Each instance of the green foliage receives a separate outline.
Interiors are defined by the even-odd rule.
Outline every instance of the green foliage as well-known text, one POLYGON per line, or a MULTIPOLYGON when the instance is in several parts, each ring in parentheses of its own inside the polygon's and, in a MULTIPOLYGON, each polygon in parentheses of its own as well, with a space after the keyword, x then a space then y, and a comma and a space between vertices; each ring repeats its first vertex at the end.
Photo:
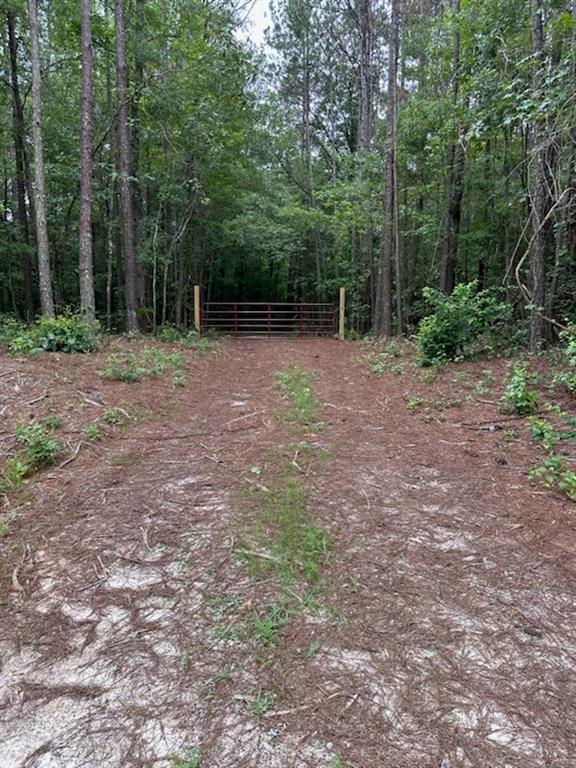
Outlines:
POLYGON ((530 477, 539 481, 544 487, 563 492, 571 500, 576 502, 576 473, 568 467, 565 457, 554 454, 547 457, 542 464, 532 469, 530 473, 530 477))
POLYGON ((130 416, 123 409, 117 408, 110 408, 105 411, 102 417, 103 421, 108 424, 112 426, 124 426, 128 424, 130 420, 130 416))
POLYGON ((25 328, 10 341, 9 348, 13 355, 33 354, 43 351, 71 353, 77 352, 86 353, 95 350, 99 344, 99 327, 96 323, 92 324, 88 323, 81 317, 69 314, 65 314, 55 318, 43 317, 34 324, 25 328))
POLYGON ((23 446, 25 450, 24 457, 24 462, 29 469, 39 469, 53 464, 62 450, 62 446, 54 436, 46 431, 45 427, 40 422, 35 422, 29 425, 21 425, 17 427, 15 436, 18 443, 23 446))
POLYGON ((11 523, 12 517, 8 514, 0 515, 0 538, 4 538, 10 534, 11 527, 11 523))
POLYGON ((171 763, 171 768, 201 768, 201 753, 199 749, 194 747, 187 750, 183 758, 174 758, 171 763))
POLYGON ((98 372, 99 376, 115 380, 127 382, 136 382, 148 377, 157 377, 169 370, 179 369, 182 365, 182 355, 176 352, 172 353, 167 353, 157 347, 146 347, 139 356, 132 353, 113 353, 106 358, 106 367, 98 372))
POLYGON ((84 437, 93 442, 99 441, 103 436, 103 432, 102 425, 97 421, 93 423, 86 426, 82 429, 82 433, 84 437))
POLYGON ((259 643, 265 647, 274 645, 281 627, 289 620, 289 613, 284 605, 275 603, 266 605, 263 611, 255 612, 253 618, 253 624, 259 643))
POLYGON ((539 399, 537 394, 528 388, 529 380, 529 375, 525 367, 521 366, 517 366, 514 370, 507 384, 503 395, 500 401, 501 410, 506 413, 513 413, 519 415, 527 415, 535 413, 539 408, 539 399))
POLYGON ((9 347, 10 343, 24 332, 25 326, 14 318, 8 315, 0 315, 0 347, 9 347))
POLYGON ((571 325, 568 330, 562 333, 561 337, 565 344, 562 352, 565 363, 573 370, 561 371, 554 376, 553 383, 558 386, 561 387, 571 394, 576 394, 576 326, 571 325))
POLYGON ((434 311, 420 322, 418 333, 420 352, 419 364, 425 366, 438 365, 470 354, 481 336, 501 325, 510 315, 510 307, 499 300, 493 292, 487 291, 478 292, 477 281, 458 284, 449 297, 432 288, 424 288, 423 295, 434 311))
POLYGON ((391 340, 381 341, 373 344, 366 357, 370 372, 375 375, 380 375, 387 371, 396 376, 401 376, 404 372, 404 364, 397 359, 404 355, 404 350, 402 346, 395 338, 391 340))
POLYGON ((281 470, 276 482, 269 484, 266 492, 262 494, 259 513, 261 522, 267 526, 266 543, 272 555, 272 559, 259 562, 259 567, 266 563, 270 567, 274 567, 282 578, 289 580, 299 573, 311 584, 319 582, 321 570, 328 560, 329 552, 328 538, 323 528, 310 521, 306 507, 305 493, 299 475, 291 476, 290 469, 281 470))
POLYGON ((6 494, 10 491, 16 490, 21 487, 30 467, 18 456, 10 458, 0 475, 0 493, 6 494))
POLYGON ((257 696, 253 699, 249 700, 250 709, 253 715, 259 720, 273 705, 275 700, 275 695, 270 692, 259 691, 257 696))
POLYGON ((208 350, 216 348, 218 342, 201 335, 196 331, 192 329, 179 329, 172 325, 166 324, 157 332, 157 337, 159 341, 180 345, 192 349, 199 355, 204 355, 208 350))
POLYGON ((281 417, 291 422, 306 430, 319 431, 323 425, 317 420, 320 410, 320 405, 314 395, 311 387, 312 375, 296 365, 278 373, 276 377, 276 385, 282 396, 289 403, 290 409, 281 417))

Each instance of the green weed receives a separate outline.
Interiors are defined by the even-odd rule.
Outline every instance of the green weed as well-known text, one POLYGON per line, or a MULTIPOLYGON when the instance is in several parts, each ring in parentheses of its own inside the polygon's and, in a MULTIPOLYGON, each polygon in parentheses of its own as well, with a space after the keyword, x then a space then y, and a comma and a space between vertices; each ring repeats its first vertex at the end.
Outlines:
POLYGON ((103 436, 103 430, 102 426, 97 422, 95 422, 86 426, 82 429, 82 433, 85 438, 93 442, 99 441, 103 436))
POLYGON ((270 692, 264 692, 260 690, 255 698, 248 700, 250 710, 255 717, 259 719, 268 711, 270 710, 274 703, 275 699, 275 695, 270 692))
POLYGON ((530 477, 541 483, 544 487, 562 492, 571 500, 576 502, 576 472, 572 471, 568 466, 566 460, 563 456, 552 454, 545 459, 542 464, 534 468, 530 472, 530 477))
POLYGON ((176 352, 169 353, 157 348, 145 347, 139 356, 132 353, 113 353, 106 358, 106 367, 97 373, 102 377, 125 382, 136 382, 149 377, 158 377, 169 370, 179 369, 182 365, 182 355, 176 352))
POLYGON ((291 422, 306 431, 320 431, 322 425, 318 420, 320 409, 320 404, 316 399, 311 388, 312 374, 295 365, 285 370, 279 372, 276 376, 276 386, 283 398, 290 406, 287 412, 280 415, 281 419, 291 422))
POLYGON ((281 628, 289 619, 290 614, 284 605, 275 603, 266 605, 263 611, 255 612, 253 618, 253 625, 259 643, 265 647, 269 647, 275 644, 278 635, 281 628))
POLYGON ((130 420, 130 417, 128 413, 122 409, 118 408, 112 408, 106 410, 102 416, 102 420, 109 425, 114 426, 124 426, 128 424, 130 420))
POLYGON ((57 457, 62 452, 62 446, 54 436, 46 431, 45 427, 39 422, 35 422, 29 425, 21 425, 17 427, 15 436, 18 443, 24 447, 24 463, 31 469, 37 469, 48 466, 54 463, 57 457))
POLYGON ((199 749, 195 747, 188 749, 183 758, 174 758, 171 763, 171 768, 201 768, 201 753, 199 749))
POLYGON ((527 415, 532 414, 538 410, 539 406, 539 399, 537 394, 528 388, 529 375, 525 367, 519 366, 513 369, 513 373, 507 384, 503 395, 500 401, 500 407, 503 412, 508 413, 514 413, 518 415, 527 415))

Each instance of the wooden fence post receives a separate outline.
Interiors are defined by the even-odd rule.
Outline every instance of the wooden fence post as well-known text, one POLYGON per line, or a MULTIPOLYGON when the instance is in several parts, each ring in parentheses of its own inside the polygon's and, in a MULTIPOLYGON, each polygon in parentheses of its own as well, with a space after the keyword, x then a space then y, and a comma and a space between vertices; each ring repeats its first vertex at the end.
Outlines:
POLYGON ((341 287, 340 290, 339 313, 339 337, 342 341, 345 337, 345 295, 346 291, 345 287, 341 287))
POLYGON ((199 285, 194 285, 194 321, 195 329, 199 334, 201 331, 201 293, 199 285))

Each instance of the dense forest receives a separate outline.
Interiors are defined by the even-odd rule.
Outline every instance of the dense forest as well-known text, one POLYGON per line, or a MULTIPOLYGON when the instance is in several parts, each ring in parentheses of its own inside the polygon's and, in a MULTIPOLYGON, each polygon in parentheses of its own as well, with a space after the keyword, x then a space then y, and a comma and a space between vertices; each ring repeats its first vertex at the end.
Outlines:
POLYGON ((260 51, 240 33, 253 3, 234 0, 3 0, 0 243, 0 311, 25 319, 77 309, 110 329, 147 330, 168 322, 182 327, 192 323, 193 285, 202 284, 205 296, 222 299, 333 300, 341 284, 349 290, 349 327, 385 335, 405 332, 426 313, 421 289, 432 285, 448 295, 460 282, 496 289, 512 304, 534 350, 576 312, 576 0, 274 0, 266 46, 260 51))

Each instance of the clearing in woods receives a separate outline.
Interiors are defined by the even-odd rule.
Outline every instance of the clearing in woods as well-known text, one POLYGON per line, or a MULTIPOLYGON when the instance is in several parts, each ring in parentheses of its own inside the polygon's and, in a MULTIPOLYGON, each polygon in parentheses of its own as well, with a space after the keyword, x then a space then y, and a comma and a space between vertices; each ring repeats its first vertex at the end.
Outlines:
MULTIPOLYGON (((224 342, 219 355, 186 361, 187 386, 175 389, 166 378, 134 383, 109 382, 96 376, 102 355, 2 361, 1 393, 10 414, 26 418, 45 415, 46 401, 74 426, 61 428, 73 454, 83 421, 101 416, 103 404, 133 403, 149 415, 123 428, 114 426, 103 440, 86 441, 72 462, 39 475, 24 491, 2 540, 0 765, 4 768, 497 768, 573 768, 576 748, 575 524, 569 501, 531 484, 526 471, 539 458, 537 448, 514 430, 480 431, 479 425, 498 419, 496 405, 462 390, 463 377, 478 378, 489 363, 498 384, 507 369, 505 361, 445 367, 434 380, 424 381, 410 368, 374 377, 359 360, 361 346, 330 340, 224 342)), ((11 422, 1 436, 4 455, 10 448, 11 422)))

